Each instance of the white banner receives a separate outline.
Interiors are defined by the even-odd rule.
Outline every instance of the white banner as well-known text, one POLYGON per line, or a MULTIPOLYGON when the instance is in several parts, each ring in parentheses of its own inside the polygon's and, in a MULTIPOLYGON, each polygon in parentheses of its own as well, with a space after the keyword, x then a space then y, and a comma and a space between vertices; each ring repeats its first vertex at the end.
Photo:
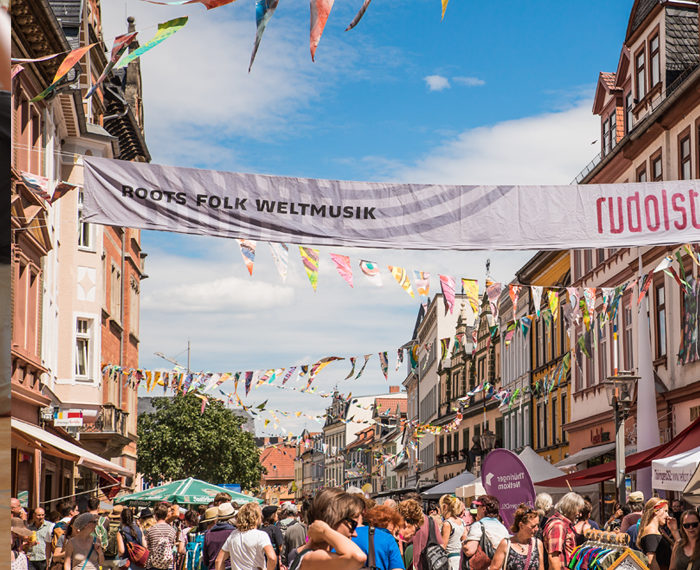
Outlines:
POLYGON ((652 487, 655 489, 682 492, 697 469, 700 458, 700 447, 677 455, 652 461, 651 469, 652 471, 652 487))
POLYGON ((490 250, 590 248, 672 244, 700 241, 699 181, 675 181, 627 184, 548 186, 464 186, 359 182, 296 178, 204 170, 85 157, 84 221, 151 230, 317 246, 326 245, 429 250, 490 250))

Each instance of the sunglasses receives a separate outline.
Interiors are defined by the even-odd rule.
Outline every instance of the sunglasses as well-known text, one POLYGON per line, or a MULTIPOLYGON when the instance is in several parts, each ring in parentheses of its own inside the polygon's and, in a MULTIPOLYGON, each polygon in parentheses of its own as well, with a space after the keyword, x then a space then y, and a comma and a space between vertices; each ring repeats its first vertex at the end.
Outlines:
POLYGON ((688 529, 693 529, 698 528, 699 525, 700 527, 700 522, 690 522, 688 523, 683 523, 683 528, 688 529))
POLYGON ((359 523, 358 520, 348 518, 343 520, 348 526, 351 532, 355 532, 356 529, 359 523))

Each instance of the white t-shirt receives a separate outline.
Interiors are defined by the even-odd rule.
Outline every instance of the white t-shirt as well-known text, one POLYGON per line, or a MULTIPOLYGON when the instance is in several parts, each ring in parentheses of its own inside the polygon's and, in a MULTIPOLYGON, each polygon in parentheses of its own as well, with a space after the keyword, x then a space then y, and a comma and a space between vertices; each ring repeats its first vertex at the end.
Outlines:
POLYGON ((471 525, 466 541, 480 541, 482 534, 482 525, 487 538, 495 550, 503 539, 509 537, 510 533, 508 530, 498 519, 490 517, 485 517, 480 520, 475 522, 471 525))
POLYGON ((271 542, 269 536, 266 532, 256 529, 252 529, 244 532, 238 530, 234 530, 227 539, 222 548, 222 549, 228 553, 231 561, 231 570, 241 570, 264 569, 265 565, 264 547, 267 545, 271 546, 271 542))

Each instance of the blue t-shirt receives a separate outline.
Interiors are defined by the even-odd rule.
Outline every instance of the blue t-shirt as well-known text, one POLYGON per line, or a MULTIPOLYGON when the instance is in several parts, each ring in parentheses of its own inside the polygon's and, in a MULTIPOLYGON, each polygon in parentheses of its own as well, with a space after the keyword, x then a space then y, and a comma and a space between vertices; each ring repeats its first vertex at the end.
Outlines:
MULTIPOLYGON (((381 528, 375 528, 374 539, 375 561, 376 567, 382 570, 406 569, 397 543, 395 539, 388 530, 381 528)), ((369 545, 368 526, 359 526, 356 530, 357 536, 352 539, 368 557, 366 564, 369 564, 369 545)))

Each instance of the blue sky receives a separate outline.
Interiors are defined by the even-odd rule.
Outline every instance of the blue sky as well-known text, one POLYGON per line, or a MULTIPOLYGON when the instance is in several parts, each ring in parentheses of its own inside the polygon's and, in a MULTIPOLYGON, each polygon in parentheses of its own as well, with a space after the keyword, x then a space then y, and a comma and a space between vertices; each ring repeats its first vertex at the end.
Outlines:
MULTIPOLYGON (((535 1, 472 2, 452 0, 441 23, 439 0, 414 0, 402 3, 374 0, 360 24, 352 32, 343 32, 362 1, 336 0, 313 64, 308 48, 309 2, 283 1, 268 26, 251 73, 246 71, 255 32, 253 1, 243 0, 208 12, 201 6, 165 7, 134 0, 110 0, 102 3, 106 43, 125 29, 125 15, 134 15, 142 43, 154 33, 156 23, 185 14, 191 16, 187 27, 142 57, 146 135, 154 162, 183 166, 322 178, 473 184, 568 184, 598 150, 598 123, 590 111, 598 71, 615 71, 632 1, 545 2, 535 1)), ((319 389, 368 394, 386 391, 376 352, 395 349, 410 338, 418 307, 384 272, 384 287, 377 290, 359 282, 352 291, 335 272, 328 251, 413 269, 483 279, 485 258, 492 259, 492 278, 507 282, 533 252, 487 253, 386 251, 322 248, 318 292, 311 291, 295 248, 290 248, 290 276, 284 285, 277 276, 266 244, 260 244, 253 277, 248 276, 234 241, 143 232, 149 278, 142 285, 141 366, 153 368, 167 365, 152 354, 157 351, 176 356, 193 340, 192 367, 197 370, 229 371, 286 367, 330 355, 349 356, 375 353, 360 381, 343 381, 349 364, 336 362, 318 376, 319 389)), ((317 397, 265 388, 250 394, 252 404, 269 397, 271 407, 319 412, 328 402, 317 397)), ((400 384, 406 372, 392 374, 389 384, 400 384)), ((296 431, 304 422, 288 420, 285 428, 296 431)))

